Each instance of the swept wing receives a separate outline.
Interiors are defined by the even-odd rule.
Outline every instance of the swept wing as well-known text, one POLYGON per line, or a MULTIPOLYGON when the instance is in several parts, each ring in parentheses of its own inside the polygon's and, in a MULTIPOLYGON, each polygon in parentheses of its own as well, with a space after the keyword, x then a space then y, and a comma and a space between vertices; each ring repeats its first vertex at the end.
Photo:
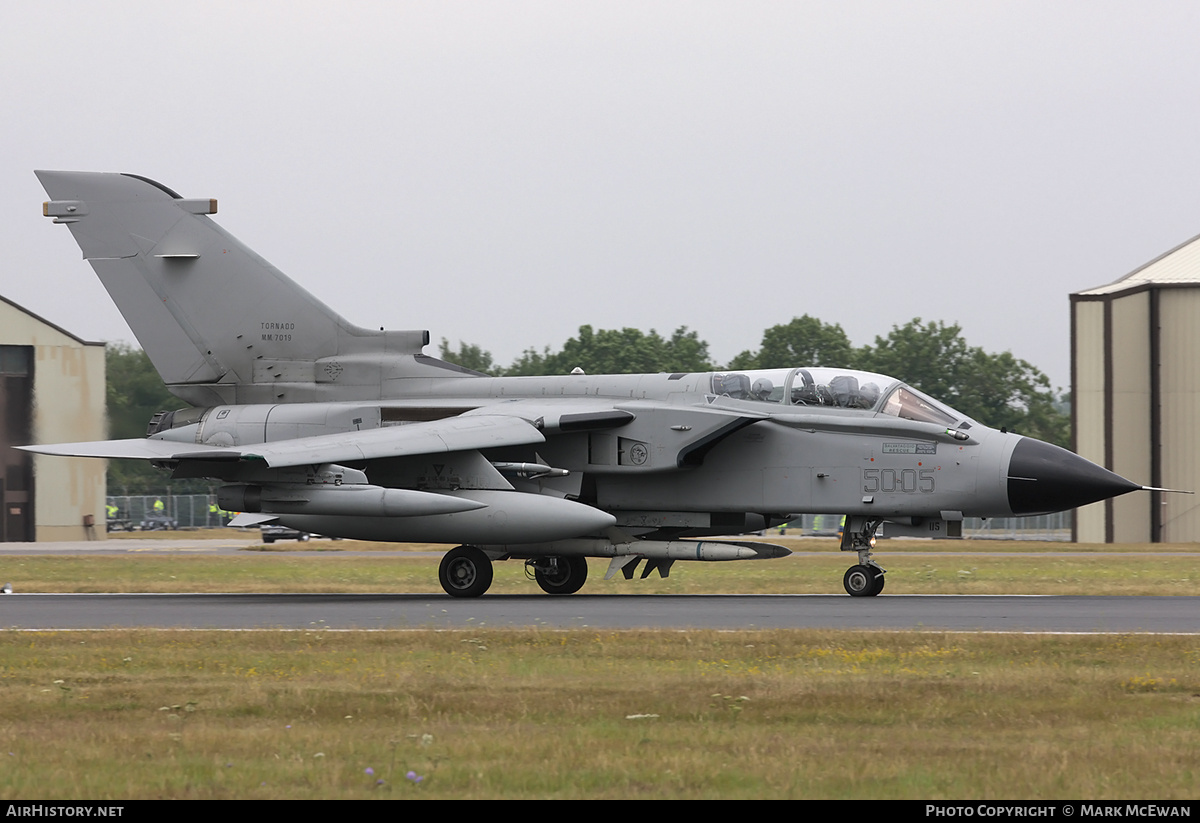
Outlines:
POLYGON ((141 459, 159 462, 196 460, 219 461, 263 461, 269 469, 329 463, 340 463, 542 443, 546 439, 535 426, 518 417, 495 415, 473 415, 442 420, 292 439, 277 442, 219 448, 155 438, 24 446, 24 450, 60 456, 141 459))

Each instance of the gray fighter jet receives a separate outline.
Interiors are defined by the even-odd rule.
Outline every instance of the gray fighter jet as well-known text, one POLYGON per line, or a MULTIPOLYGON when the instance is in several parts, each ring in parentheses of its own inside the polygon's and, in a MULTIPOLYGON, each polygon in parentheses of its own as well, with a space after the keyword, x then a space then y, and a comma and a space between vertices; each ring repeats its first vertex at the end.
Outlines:
POLYGON ((344 320, 212 221, 216 200, 185 198, 155 181, 129 174, 37 171, 49 195, 43 214, 67 226, 172 393, 191 407, 154 416, 146 439, 28 447, 44 454, 147 460, 180 476, 221 480, 218 503, 244 523, 273 521, 304 532, 368 540, 461 543, 441 561, 440 582, 452 597, 479 597, 491 584, 493 560, 523 559, 543 591, 570 594, 584 585, 588 557, 611 558, 608 574, 667 574, 675 560, 717 561, 785 557, 789 549, 757 541, 702 539, 760 531, 809 512, 847 516, 841 549, 858 553, 843 582, 850 595, 874 596, 884 588, 884 571, 872 558, 875 532, 886 521, 889 534, 960 535, 963 517, 1019 516, 1061 511, 1143 488, 1057 446, 989 428, 891 377, 846 369, 805 368, 670 374, 489 377, 425 355, 428 331, 368 331, 344 320))

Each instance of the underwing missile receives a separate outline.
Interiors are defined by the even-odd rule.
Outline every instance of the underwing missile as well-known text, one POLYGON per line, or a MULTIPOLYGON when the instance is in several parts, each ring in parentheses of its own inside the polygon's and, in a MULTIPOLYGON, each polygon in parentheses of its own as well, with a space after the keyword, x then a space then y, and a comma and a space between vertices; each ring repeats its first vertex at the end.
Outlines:
MULTIPOLYGON (((514 557, 524 557, 526 552, 533 549, 532 557, 542 553, 564 556, 618 557, 627 556, 666 560, 724 561, 779 558, 791 555, 791 551, 785 547, 767 543, 746 541, 680 540, 669 541, 649 540, 636 540, 620 543, 599 539, 575 539, 558 541, 551 545, 511 547, 518 549, 507 553, 514 557)), ((485 548, 497 550, 510 547, 489 546, 485 548)))

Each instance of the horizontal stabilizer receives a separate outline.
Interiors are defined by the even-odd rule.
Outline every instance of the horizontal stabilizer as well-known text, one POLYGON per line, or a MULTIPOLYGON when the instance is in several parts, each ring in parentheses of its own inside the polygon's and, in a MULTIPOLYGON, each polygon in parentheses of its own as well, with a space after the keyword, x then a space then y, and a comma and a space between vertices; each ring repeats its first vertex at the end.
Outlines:
POLYGON ((251 513, 247 513, 243 512, 238 514, 228 522, 228 526, 235 528, 240 528, 253 527, 278 520, 277 516, 273 514, 251 513))

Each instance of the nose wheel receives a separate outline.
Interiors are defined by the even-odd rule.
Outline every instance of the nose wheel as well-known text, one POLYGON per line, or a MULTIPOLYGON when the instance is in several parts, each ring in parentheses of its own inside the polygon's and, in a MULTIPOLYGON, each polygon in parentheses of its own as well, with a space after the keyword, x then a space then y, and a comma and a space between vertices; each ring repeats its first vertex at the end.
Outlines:
POLYGON ((875 534, 882 521, 857 517, 852 517, 843 530, 841 550, 857 552, 858 564, 851 567, 846 571, 843 580, 844 588, 851 597, 873 597, 882 592, 885 582, 885 571, 871 559, 872 551, 875 544, 875 534))

